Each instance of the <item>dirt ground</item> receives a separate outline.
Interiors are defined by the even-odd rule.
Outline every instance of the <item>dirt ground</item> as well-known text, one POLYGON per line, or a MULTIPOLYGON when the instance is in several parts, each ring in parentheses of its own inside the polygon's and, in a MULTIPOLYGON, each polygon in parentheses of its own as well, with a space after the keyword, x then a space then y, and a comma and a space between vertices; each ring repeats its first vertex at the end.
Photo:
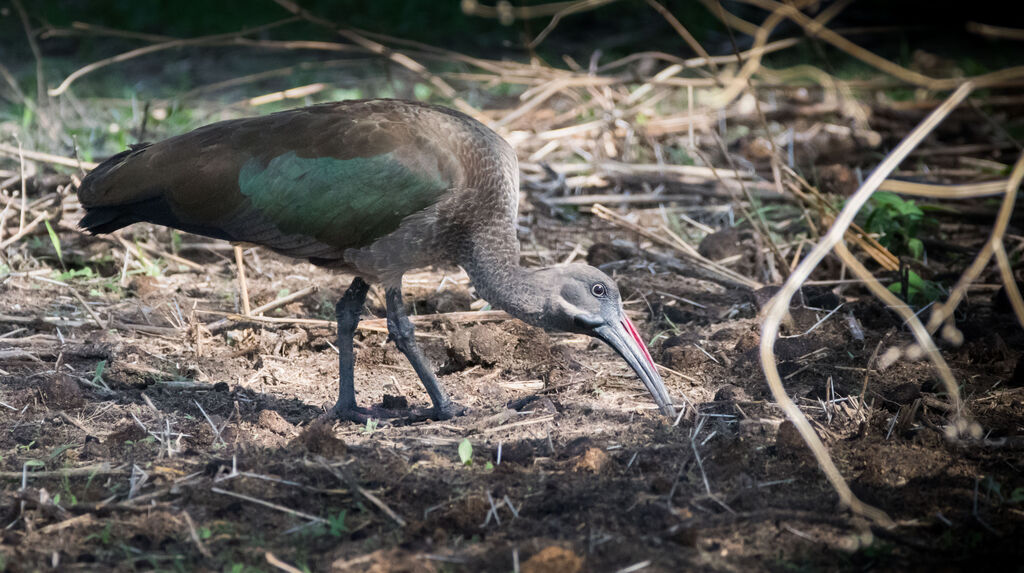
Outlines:
MULTIPOLYGON (((8 275, 0 286, 0 315, 7 317, 0 338, 0 464, 2 471, 0 554, 7 570, 273 570, 277 560, 309 570, 370 571, 547 571, 952 570, 985 561, 1020 566, 1022 525, 1022 333, 993 290, 975 290, 959 321, 968 342, 943 351, 961 384, 969 411, 988 432, 981 442, 950 442, 943 437, 945 400, 927 363, 902 361, 885 370, 864 371, 874 351, 910 342, 897 317, 859 290, 806 289, 776 349, 789 392, 806 412, 859 497, 888 511, 899 526, 885 531, 845 513, 795 430, 771 401, 756 355, 760 294, 738 291, 680 275, 620 252, 610 241, 628 237, 607 226, 543 221, 527 256, 561 261, 573 250, 567 237, 583 242, 587 259, 615 273, 628 308, 649 340, 672 395, 693 405, 679 421, 663 419, 633 373, 609 349, 584 337, 550 334, 514 321, 421 324, 419 340, 450 392, 470 413, 449 421, 374 428, 316 421, 336 397, 337 360, 329 327, 288 324, 238 325, 214 336, 197 327, 238 308, 231 252, 184 235, 180 253, 201 265, 202 272, 170 263, 159 276, 138 275, 117 289, 119 260, 108 260, 110 279, 92 278, 91 302, 106 320, 122 323, 117 330, 98 330, 70 292, 39 271, 8 275), (8 320, 12 317, 63 317, 63 324, 8 320), (459 444, 469 439, 472 464, 460 461, 459 444)), ((348 278, 257 250, 247 252, 248 286, 254 307, 315 284, 319 290, 269 315, 329 318, 348 278)), ((381 331, 357 333, 357 393, 363 405, 404 397, 412 406, 429 403, 416 375, 381 331)), ((439 270, 407 276, 406 295, 417 314, 470 310, 471 296, 463 273, 439 270)), ((111 243, 62 232, 64 252, 101 261, 111 243)), ((168 232, 136 225, 125 238, 166 238, 168 232)), ((367 311, 382 317, 381 293, 372 290, 367 311)))

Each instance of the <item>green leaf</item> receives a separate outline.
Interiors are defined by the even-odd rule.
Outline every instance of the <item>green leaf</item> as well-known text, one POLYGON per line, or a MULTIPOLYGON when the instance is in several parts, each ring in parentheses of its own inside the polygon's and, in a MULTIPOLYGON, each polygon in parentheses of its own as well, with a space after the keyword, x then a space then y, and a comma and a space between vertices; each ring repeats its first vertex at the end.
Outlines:
POLYGON ((922 259, 924 251, 924 246, 923 242, 919 239, 915 238, 910 238, 906 244, 907 248, 911 255, 915 259, 922 259))
POLYGON ((342 510, 335 516, 328 516, 329 532, 333 537, 341 537, 342 533, 349 531, 345 523, 347 514, 347 510, 342 510))
POLYGON ((1008 502, 1012 504, 1016 504, 1024 502, 1024 487, 1018 487, 1013 490, 1008 498, 1008 502))
POLYGON ((45 463, 40 460, 31 459, 33 460, 28 460, 24 462, 24 467, 44 467, 45 463))
POLYGON ((58 257, 58 260, 63 264, 61 245, 60 240, 57 234, 48 220, 43 220, 48 233, 49 237, 58 257))
POLYGON ((97 363, 92 381, 95 384, 99 384, 103 382, 103 373, 106 366, 106 360, 102 360, 97 363))
MULTIPOLYGON (((922 277, 912 270, 907 270, 907 302, 914 304, 926 304, 938 299, 942 294, 942 289, 937 283, 923 279, 922 277)), ((898 295, 902 295, 902 285, 901 280, 888 285, 888 290, 898 295)))
POLYGON ((473 448, 471 443, 468 438, 464 438, 460 443, 458 447, 458 451, 460 459, 463 465, 472 465, 472 460, 473 448))

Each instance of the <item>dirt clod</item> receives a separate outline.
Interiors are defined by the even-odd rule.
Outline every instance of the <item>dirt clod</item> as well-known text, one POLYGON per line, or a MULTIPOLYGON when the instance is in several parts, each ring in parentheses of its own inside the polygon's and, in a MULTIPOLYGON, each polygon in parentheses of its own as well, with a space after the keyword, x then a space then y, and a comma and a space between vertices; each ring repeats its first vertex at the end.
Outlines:
POLYGON ((785 420, 779 427, 776 437, 776 449, 779 456, 784 457, 794 458, 801 461, 811 461, 812 455, 806 443, 794 424, 790 420, 785 420))
POLYGON ((140 299, 145 299, 155 295, 159 295, 162 291, 158 279, 152 276, 140 275, 131 279, 128 285, 128 290, 140 299))
POLYGON ((47 378, 42 381, 39 388, 50 407, 56 407, 64 409, 73 409, 81 407, 84 403, 84 398, 82 390, 77 382, 70 375, 62 374, 51 378, 47 378))
POLYGON ((729 228, 707 235, 698 246, 698 253, 716 262, 730 257, 739 256, 740 260, 736 267, 743 272, 750 272, 754 268, 756 247, 752 231, 729 228))
POLYGON ((313 422, 303 430, 295 441, 308 451, 329 458, 335 458, 343 455, 348 451, 345 442, 335 436, 332 422, 320 420, 313 422))
POLYGON ((744 389, 732 384, 728 384, 721 387, 716 393, 714 399, 717 402, 726 402, 749 401, 750 397, 744 389))
POLYGON ((503 464, 507 462, 523 466, 528 466, 532 464, 536 454, 534 449, 527 441, 521 440, 515 442, 503 444, 502 459, 503 464))
POLYGON ((551 546, 542 550, 523 563, 521 569, 522 573, 577 573, 583 569, 583 559, 570 550, 555 546, 551 546))
POLYGON ((486 366, 492 366, 500 362, 509 355, 515 344, 515 337, 509 333, 494 325, 480 325, 467 329, 459 329, 452 333, 448 340, 448 353, 453 362, 461 367, 479 364, 486 366))
POLYGON ((916 399, 921 397, 921 390, 918 384, 910 382, 906 382, 898 385, 885 394, 887 399, 900 405, 906 405, 911 403, 916 399))
POLYGON ((604 450, 594 447, 589 447, 582 455, 577 458, 573 467, 576 472, 587 472, 595 474, 600 474, 609 469, 613 461, 604 450))
POLYGON ((287 421, 275 410, 261 410, 258 416, 258 424, 260 427, 281 435, 287 435, 294 432, 294 426, 287 421))
POLYGON ((623 260, 630 258, 631 254, 628 250, 609 243, 596 243, 588 249, 586 257, 587 263, 593 266, 598 266, 612 262, 623 260))
POLYGON ((409 408, 409 404, 408 399, 404 396, 385 394, 382 398, 382 407, 386 409, 395 410, 403 410, 409 408))
POLYGON ((671 368, 679 370, 684 370, 698 366, 711 360, 707 354, 694 346, 689 345, 683 346, 674 346, 667 349, 663 354, 662 360, 671 368))

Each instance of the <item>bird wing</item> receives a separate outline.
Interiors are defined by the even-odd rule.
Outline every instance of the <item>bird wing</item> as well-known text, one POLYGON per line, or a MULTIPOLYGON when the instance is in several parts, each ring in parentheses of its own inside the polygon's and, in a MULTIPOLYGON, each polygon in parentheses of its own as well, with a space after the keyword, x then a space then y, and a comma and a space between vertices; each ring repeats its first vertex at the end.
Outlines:
POLYGON ((362 247, 397 229, 403 219, 436 203, 460 176, 456 159, 440 150, 421 108, 388 106, 381 102, 356 102, 362 105, 329 104, 253 118, 220 122, 154 144, 136 147, 104 162, 84 180, 78 196, 88 212, 81 225, 95 232, 107 232, 138 221, 147 221, 213 237, 259 244, 294 256, 338 258, 344 249, 362 247))

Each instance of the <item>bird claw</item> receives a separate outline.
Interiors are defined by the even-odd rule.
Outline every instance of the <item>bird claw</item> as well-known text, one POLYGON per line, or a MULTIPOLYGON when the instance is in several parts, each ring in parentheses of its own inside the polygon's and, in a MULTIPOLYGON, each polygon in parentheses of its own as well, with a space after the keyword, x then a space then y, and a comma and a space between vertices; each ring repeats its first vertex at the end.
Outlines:
POLYGON ((336 419, 342 421, 348 421, 363 425, 372 420, 378 421, 378 425, 383 426, 388 424, 384 420, 394 418, 400 416, 396 412, 387 409, 375 407, 368 408, 358 407, 341 408, 336 405, 327 412, 323 417, 336 419))
POLYGON ((422 420, 433 420, 438 421, 451 419, 457 416, 462 416, 467 413, 468 408, 460 404, 453 402, 449 402, 445 405, 440 407, 434 407, 423 409, 412 409, 413 417, 418 417, 422 420))

